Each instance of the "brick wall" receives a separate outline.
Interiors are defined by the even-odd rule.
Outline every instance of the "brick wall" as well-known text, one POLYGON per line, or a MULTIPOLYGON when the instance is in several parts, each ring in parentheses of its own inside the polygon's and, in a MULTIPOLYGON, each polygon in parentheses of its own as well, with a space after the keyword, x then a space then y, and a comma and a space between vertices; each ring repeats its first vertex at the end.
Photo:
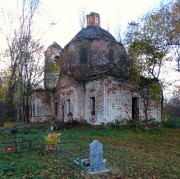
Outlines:
POLYGON ((67 73, 76 79, 81 79, 85 77, 90 77, 98 73, 104 73, 108 71, 109 71, 109 67, 113 64, 115 64, 119 63, 123 70, 125 64, 127 64, 126 61, 126 53, 124 47, 120 45, 117 43, 111 43, 111 42, 100 39, 96 39, 91 42, 92 41, 83 42, 85 41, 72 42, 67 45, 63 51, 61 55, 60 62, 60 74, 67 73), (89 43, 89 45, 85 44, 88 46, 87 61, 82 63, 80 60, 81 59, 80 50, 81 49, 83 45, 82 44, 85 43, 89 43))

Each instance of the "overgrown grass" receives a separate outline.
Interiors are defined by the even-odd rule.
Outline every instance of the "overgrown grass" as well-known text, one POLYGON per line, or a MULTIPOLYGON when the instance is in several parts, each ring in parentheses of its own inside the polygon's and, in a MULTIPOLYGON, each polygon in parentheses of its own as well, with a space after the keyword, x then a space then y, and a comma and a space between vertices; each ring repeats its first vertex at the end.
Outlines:
MULTIPOLYGON (((109 155, 114 156, 113 166, 115 166, 110 174, 103 174, 96 176, 90 176, 93 178, 122 178, 122 168, 120 168, 119 161, 121 160, 121 156, 114 152, 124 148, 125 152, 123 178, 173 178, 180 178, 180 151, 179 147, 180 135, 180 130, 176 129, 167 130, 158 128, 138 131, 137 130, 125 129, 121 130, 120 128, 111 126, 108 127, 104 126, 91 126, 83 124, 83 125, 64 130, 56 131, 66 135, 73 135, 81 138, 82 142, 87 141, 99 140, 108 151, 109 155)), ((72 170, 73 166, 69 166, 67 165, 59 159, 57 160, 54 152, 46 151, 41 151, 38 147, 33 150, 34 151, 15 154, 4 154, 0 156, 0 178, 50 178, 78 178, 76 171, 72 170)), ((22 129, 21 132, 25 137, 31 137, 32 141, 36 143, 36 146, 40 145, 44 141, 44 137, 51 131, 43 131, 35 129, 22 129)), ((87 175, 82 173, 83 178, 91 178, 87 175)), ((111 168, 111 163, 109 165, 111 168)))

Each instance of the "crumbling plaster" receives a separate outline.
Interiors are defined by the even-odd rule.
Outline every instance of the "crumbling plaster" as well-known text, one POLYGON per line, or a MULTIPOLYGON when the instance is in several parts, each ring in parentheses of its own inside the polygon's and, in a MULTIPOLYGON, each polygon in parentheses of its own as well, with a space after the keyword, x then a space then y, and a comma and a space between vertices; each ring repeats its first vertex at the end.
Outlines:
MULTIPOLYGON (((111 122, 115 122, 115 120, 121 120, 125 119, 128 120, 132 119, 132 97, 138 97, 139 101, 139 116, 142 121, 145 118, 144 113, 144 108, 142 99, 139 94, 137 86, 133 86, 122 80, 115 79, 111 77, 107 77, 97 78, 96 80, 92 80, 83 84, 79 83, 69 79, 67 76, 63 76, 58 83, 58 90, 57 94, 59 95, 58 108, 58 114, 57 119, 62 121, 62 113, 64 113, 64 120, 66 123, 68 120, 68 113, 71 112, 74 120, 84 120, 92 124, 99 124, 111 122), (95 115, 91 114, 91 99, 93 96, 95 99, 95 115), (70 100, 70 112, 68 105, 68 100, 70 100), (62 110, 62 106, 64 106, 64 112, 62 110)), ((148 112, 148 118, 155 118, 160 120, 160 108, 157 108, 156 103, 150 100, 150 104, 148 112)))

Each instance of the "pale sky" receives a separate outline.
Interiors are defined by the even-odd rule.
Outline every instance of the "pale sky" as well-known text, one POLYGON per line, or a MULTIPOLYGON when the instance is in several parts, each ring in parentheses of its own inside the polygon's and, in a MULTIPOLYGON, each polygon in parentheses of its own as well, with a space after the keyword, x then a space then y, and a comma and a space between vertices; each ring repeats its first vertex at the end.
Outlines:
MULTIPOLYGON (((37 23, 39 28, 44 30, 42 33, 43 38, 45 41, 45 46, 48 46, 55 41, 63 47, 76 35, 80 29, 79 16, 80 11, 84 10, 87 15, 91 12, 96 12, 100 14, 101 22, 101 27, 105 29, 105 30, 109 30, 112 35, 115 35, 115 29, 120 26, 122 30, 126 27, 127 23, 133 21, 131 20, 136 20, 137 17, 147 12, 151 9, 159 6, 161 0, 41 0, 41 9, 38 15, 37 23), (50 25, 51 23, 55 23, 55 25, 50 25)), ((17 1, 19 0, 0 0, 0 8, 5 9, 10 9, 12 10, 16 9, 17 1)), ((164 2, 168 0, 164 0, 164 2)))
POLYGON ((48 34, 46 37, 48 42, 51 43, 55 40, 63 47, 76 35, 80 29, 79 14, 81 10, 85 10, 86 14, 88 14, 91 12, 96 12, 100 14, 101 22, 101 27, 109 31, 114 35, 115 30, 119 25, 123 29, 126 27, 127 23, 135 19, 139 16, 145 13, 152 8, 156 7, 160 4, 160 0, 50 0, 52 1, 46 0, 42 0, 42 6, 46 11, 48 15, 49 20, 51 20, 57 24, 48 29, 48 34))

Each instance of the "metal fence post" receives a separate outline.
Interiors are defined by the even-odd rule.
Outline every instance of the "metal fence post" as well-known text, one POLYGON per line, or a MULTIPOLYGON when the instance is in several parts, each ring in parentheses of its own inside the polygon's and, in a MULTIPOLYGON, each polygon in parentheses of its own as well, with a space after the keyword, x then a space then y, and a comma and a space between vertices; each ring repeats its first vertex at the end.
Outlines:
POLYGON ((81 175, 81 169, 82 165, 81 167, 82 163, 81 164, 82 157, 82 144, 80 142, 79 153, 78 159, 79 161, 79 176, 78 176, 80 179, 81 175))

